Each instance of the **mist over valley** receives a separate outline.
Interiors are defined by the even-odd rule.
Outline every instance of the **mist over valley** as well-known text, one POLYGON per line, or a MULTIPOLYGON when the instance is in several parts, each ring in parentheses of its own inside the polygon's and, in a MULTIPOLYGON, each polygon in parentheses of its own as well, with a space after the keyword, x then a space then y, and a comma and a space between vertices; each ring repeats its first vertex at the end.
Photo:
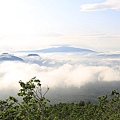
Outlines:
POLYGON ((23 51, 11 53, 1 53, 0 58, 0 95, 1 93, 0 98, 2 99, 6 98, 10 95, 15 95, 18 91, 20 87, 18 82, 20 81, 18 80, 27 81, 30 79, 35 76, 39 79, 41 80, 42 87, 45 88, 48 86, 50 89, 46 96, 50 100, 52 104, 62 102, 77 102, 77 103, 81 100, 96 102, 97 101, 97 97, 102 95, 109 94, 114 89, 119 89, 120 83, 120 52, 118 51, 106 52, 97 52, 93 50, 81 49, 79 48, 69 47, 64 47, 64 50, 60 51, 62 47, 58 47, 56 48, 51 48, 44 50, 23 51), (53 50, 57 50, 56 52, 53 50), (72 48, 71 52, 70 50, 72 48), (51 50, 51 52, 48 51, 51 50))

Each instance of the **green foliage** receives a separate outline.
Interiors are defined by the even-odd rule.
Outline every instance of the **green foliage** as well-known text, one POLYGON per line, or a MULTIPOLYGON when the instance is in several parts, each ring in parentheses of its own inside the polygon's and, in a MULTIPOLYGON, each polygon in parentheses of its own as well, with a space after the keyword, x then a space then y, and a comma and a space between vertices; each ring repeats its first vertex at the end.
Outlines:
POLYGON ((45 105, 50 101, 46 99, 45 96, 49 89, 48 87, 44 94, 43 93, 40 80, 36 79, 36 77, 35 77, 26 82, 19 81, 21 88, 19 91, 18 96, 22 98, 22 100, 20 103, 15 97, 11 96, 7 99, 3 100, 0 100, 0 120, 119 120, 120 118, 120 95, 118 91, 117 90, 113 90, 111 96, 107 96, 107 95, 100 97, 98 97, 99 103, 97 104, 92 104, 91 102, 85 103, 84 101, 80 101, 79 104, 71 103, 61 103, 53 105, 45 105))
POLYGON ((36 79, 36 77, 33 78, 29 80, 29 81, 25 83, 21 81, 19 81, 21 88, 19 91, 18 96, 22 97, 22 101, 20 104, 17 99, 11 96, 7 99, 5 100, 1 100, 0 103, 0 119, 3 120, 34 120, 44 120, 45 118, 45 117, 44 113, 47 107, 46 108, 46 104, 48 101, 49 100, 45 99, 45 96, 49 89, 48 87, 46 91, 43 95, 42 90, 40 80, 36 79))

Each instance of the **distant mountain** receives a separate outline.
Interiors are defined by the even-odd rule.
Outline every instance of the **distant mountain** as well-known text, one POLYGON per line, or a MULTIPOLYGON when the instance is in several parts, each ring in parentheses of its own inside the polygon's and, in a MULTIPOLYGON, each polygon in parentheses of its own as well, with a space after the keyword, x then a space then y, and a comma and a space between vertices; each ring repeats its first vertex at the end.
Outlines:
POLYGON ((20 58, 15 56, 8 53, 2 53, 0 56, 0 61, 17 61, 24 62, 24 60, 20 58))
POLYGON ((117 89, 119 90, 120 88, 120 81, 113 81, 109 82, 103 81, 97 81, 95 82, 91 82, 84 85, 79 88, 80 87, 58 87, 53 89, 51 88, 49 92, 46 95, 46 96, 50 101, 51 104, 57 104, 61 102, 63 103, 66 102, 70 103, 74 102, 75 103, 79 103, 81 100, 87 102, 89 101, 93 103, 97 103, 98 101, 98 96, 108 95, 109 97, 111 94, 112 90, 117 89))
POLYGON ((98 56, 111 58, 120 58, 120 54, 103 54, 105 53, 97 55, 98 56))
POLYGON ((60 52, 94 52, 94 51, 87 49, 78 48, 65 46, 61 46, 63 47, 55 47, 44 49, 39 50, 25 51, 22 52, 36 52, 47 53, 60 52))
POLYGON ((35 56, 39 57, 39 55, 37 54, 29 54, 26 56, 33 57, 37 57, 35 56))

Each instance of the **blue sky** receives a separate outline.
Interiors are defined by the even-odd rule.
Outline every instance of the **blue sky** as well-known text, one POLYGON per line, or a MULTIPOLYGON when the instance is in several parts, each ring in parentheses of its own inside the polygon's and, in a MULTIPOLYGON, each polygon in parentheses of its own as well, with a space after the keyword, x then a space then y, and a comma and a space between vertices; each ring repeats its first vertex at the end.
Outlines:
POLYGON ((56 45, 68 45, 82 48, 86 48, 99 51, 107 51, 120 50, 120 1, 118 0, 62 0, 0 0, 0 52, 31 49, 39 49, 48 47, 56 45))

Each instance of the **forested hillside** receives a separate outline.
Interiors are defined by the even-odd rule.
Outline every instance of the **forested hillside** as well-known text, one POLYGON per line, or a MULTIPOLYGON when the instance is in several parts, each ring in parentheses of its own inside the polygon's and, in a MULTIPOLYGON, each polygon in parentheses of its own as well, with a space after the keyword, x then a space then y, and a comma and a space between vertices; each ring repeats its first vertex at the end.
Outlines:
POLYGON ((21 81, 19 81, 21 88, 19 91, 18 96, 19 97, 22 99, 22 103, 17 100, 19 99, 12 96, 11 95, 8 99, 2 100, 0 100, 0 120, 119 120, 120 118, 120 95, 118 91, 119 90, 114 90, 111 92, 111 96, 108 97, 107 95, 100 97, 98 97, 98 103, 96 104, 90 103, 92 102, 87 102, 81 101, 77 104, 73 103, 62 103, 51 105, 50 106, 50 101, 45 98, 45 95, 49 92, 49 88, 48 87, 44 93, 43 93, 40 80, 39 80, 34 77, 27 82, 25 83, 21 81))

